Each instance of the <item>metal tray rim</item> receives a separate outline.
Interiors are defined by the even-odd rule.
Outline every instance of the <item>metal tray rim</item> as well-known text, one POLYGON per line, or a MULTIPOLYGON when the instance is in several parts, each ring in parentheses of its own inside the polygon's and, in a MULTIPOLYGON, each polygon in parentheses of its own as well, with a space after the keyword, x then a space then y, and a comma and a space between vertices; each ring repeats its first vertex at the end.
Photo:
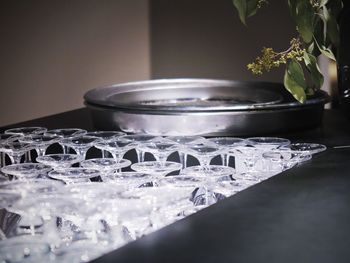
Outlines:
MULTIPOLYGON (((282 84, 281 83, 267 82, 258 82, 242 81, 226 80, 190 78, 182 78, 180 79, 164 79, 141 81, 118 84, 93 89, 85 93, 84 97, 86 105, 93 105, 97 107, 115 110, 119 109, 135 111, 136 110, 142 111, 142 113, 151 112, 157 112, 165 114, 168 112, 210 112, 233 111, 271 110, 274 110, 282 108, 293 108, 298 107, 298 108, 316 104, 324 104, 328 101, 327 92, 319 91, 312 97, 308 98, 304 104, 302 104, 295 100, 286 102, 266 103, 247 105, 238 105, 215 107, 194 107, 186 108, 173 106, 171 107, 146 107, 138 105, 114 104, 104 101, 103 101, 95 96, 107 90, 113 90, 114 94, 118 94, 138 90, 134 87, 152 83, 154 86, 151 88, 141 88, 144 90, 151 90, 164 89, 163 84, 175 83, 187 83, 192 86, 194 82, 204 86, 213 84, 217 85, 219 84, 224 86, 241 85, 251 85, 256 86, 267 85, 271 87, 275 86, 280 88, 282 84), (129 86, 133 86, 132 90, 129 86), (157 85, 161 85, 158 88, 157 85)), ((181 87, 178 89, 185 88, 187 87, 181 87)))

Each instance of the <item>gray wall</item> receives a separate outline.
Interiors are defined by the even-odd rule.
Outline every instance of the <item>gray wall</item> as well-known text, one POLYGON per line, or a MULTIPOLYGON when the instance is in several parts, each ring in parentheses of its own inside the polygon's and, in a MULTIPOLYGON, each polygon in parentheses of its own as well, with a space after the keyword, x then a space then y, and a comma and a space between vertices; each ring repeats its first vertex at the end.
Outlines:
POLYGON ((0 0, 0 103, 1 107, 0 120, 0 126, 78 108, 83 106, 83 94, 89 89, 104 85, 129 81, 146 79, 150 78, 149 15, 148 0, 0 0))
POLYGON ((255 77, 246 70, 246 64, 253 60, 263 46, 272 46, 278 50, 286 48, 291 37, 295 35, 294 27, 286 7, 286 1, 270 0, 270 4, 261 10, 258 15, 249 19, 247 28, 241 24, 230 0, 143 0, 0 0, 0 103, 1 107, 0 126, 78 108, 83 106, 83 93, 92 88, 115 83, 153 78, 180 77, 197 77, 248 80, 260 80, 281 81, 283 70, 278 70, 260 77, 255 77))
POLYGON ((241 24, 231 0, 151 0, 151 44, 152 78, 181 77, 197 77, 248 80, 265 80, 282 82, 283 70, 277 70, 259 77, 255 77, 246 70, 246 65, 258 55, 263 46, 273 47, 277 50, 282 50, 288 47, 290 38, 296 35, 294 26, 287 9, 287 1, 277 0, 270 0, 268 5, 261 9, 257 15, 248 19, 248 28, 241 24))

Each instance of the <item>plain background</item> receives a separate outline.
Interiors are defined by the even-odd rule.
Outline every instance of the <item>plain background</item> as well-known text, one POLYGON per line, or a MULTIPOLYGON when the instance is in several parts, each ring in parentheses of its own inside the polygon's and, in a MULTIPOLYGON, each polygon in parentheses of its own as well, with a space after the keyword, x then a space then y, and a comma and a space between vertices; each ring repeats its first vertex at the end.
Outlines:
POLYGON ((84 93, 89 89, 114 83, 150 78, 150 59, 148 2, 144 0, 0 0, 0 101, 1 107, 0 126, 82 107, 84 93))

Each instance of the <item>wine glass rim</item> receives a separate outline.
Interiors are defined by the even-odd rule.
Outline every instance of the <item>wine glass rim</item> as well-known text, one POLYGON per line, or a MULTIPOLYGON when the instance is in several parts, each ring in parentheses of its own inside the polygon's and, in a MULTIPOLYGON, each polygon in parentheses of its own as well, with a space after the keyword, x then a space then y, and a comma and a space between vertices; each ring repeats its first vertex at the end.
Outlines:
POLYGON ((28 134, 35 133, 45 133, 47 130, 47 128, 38 126, 31 126, 25 127, 25 126, 23 127, 19 127, 8 129, 3 132, 6 134, 18 134, 22 135, 24 134, 19 132, 21 130, 35 130, 31 132, 28 134), (16 132, 17 129, 18 132, 16 132))
POLYGON ((267 144, 265 145, 272 144, 276 144, 283 145, 290 144, 291 142, 290 140, 285 138, 279 137, 250 137, 246 139, 247 143, 256 144, 261 144, 259 145, 267 144))

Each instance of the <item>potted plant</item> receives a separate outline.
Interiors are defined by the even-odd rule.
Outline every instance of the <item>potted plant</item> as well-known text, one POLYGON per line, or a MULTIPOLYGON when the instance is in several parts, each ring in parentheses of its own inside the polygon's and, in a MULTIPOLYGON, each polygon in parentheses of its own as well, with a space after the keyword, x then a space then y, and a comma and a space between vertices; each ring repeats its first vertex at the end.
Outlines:
MULTIPOLYGON (((274 68, 282 66, 286 67, 283 80, 285 88, 292 94, 295 99, 302 103, 320 89, 324 82, 324 78, 317 63, 317 58, 321 53, 332 60, 336 61, 336 52, 341 42, 338 18, 344 6, 347 1, 337 0, 288 0, 287 4, 290 14, 295 22, 297 34, 294 38, 290 40, 289 47, 284 51, 279 52, 270 47, 263 47, 260 55, 253 62, 248 64, 247 67, 253 74, 263 74, 263 72, 272 70, 274 68)), ((268 0, 233 0, 233 3, 238 12, 239 17, 242 23, 246 25, 247 18, 256 14, 259 9, 268 4, 268 0)))

